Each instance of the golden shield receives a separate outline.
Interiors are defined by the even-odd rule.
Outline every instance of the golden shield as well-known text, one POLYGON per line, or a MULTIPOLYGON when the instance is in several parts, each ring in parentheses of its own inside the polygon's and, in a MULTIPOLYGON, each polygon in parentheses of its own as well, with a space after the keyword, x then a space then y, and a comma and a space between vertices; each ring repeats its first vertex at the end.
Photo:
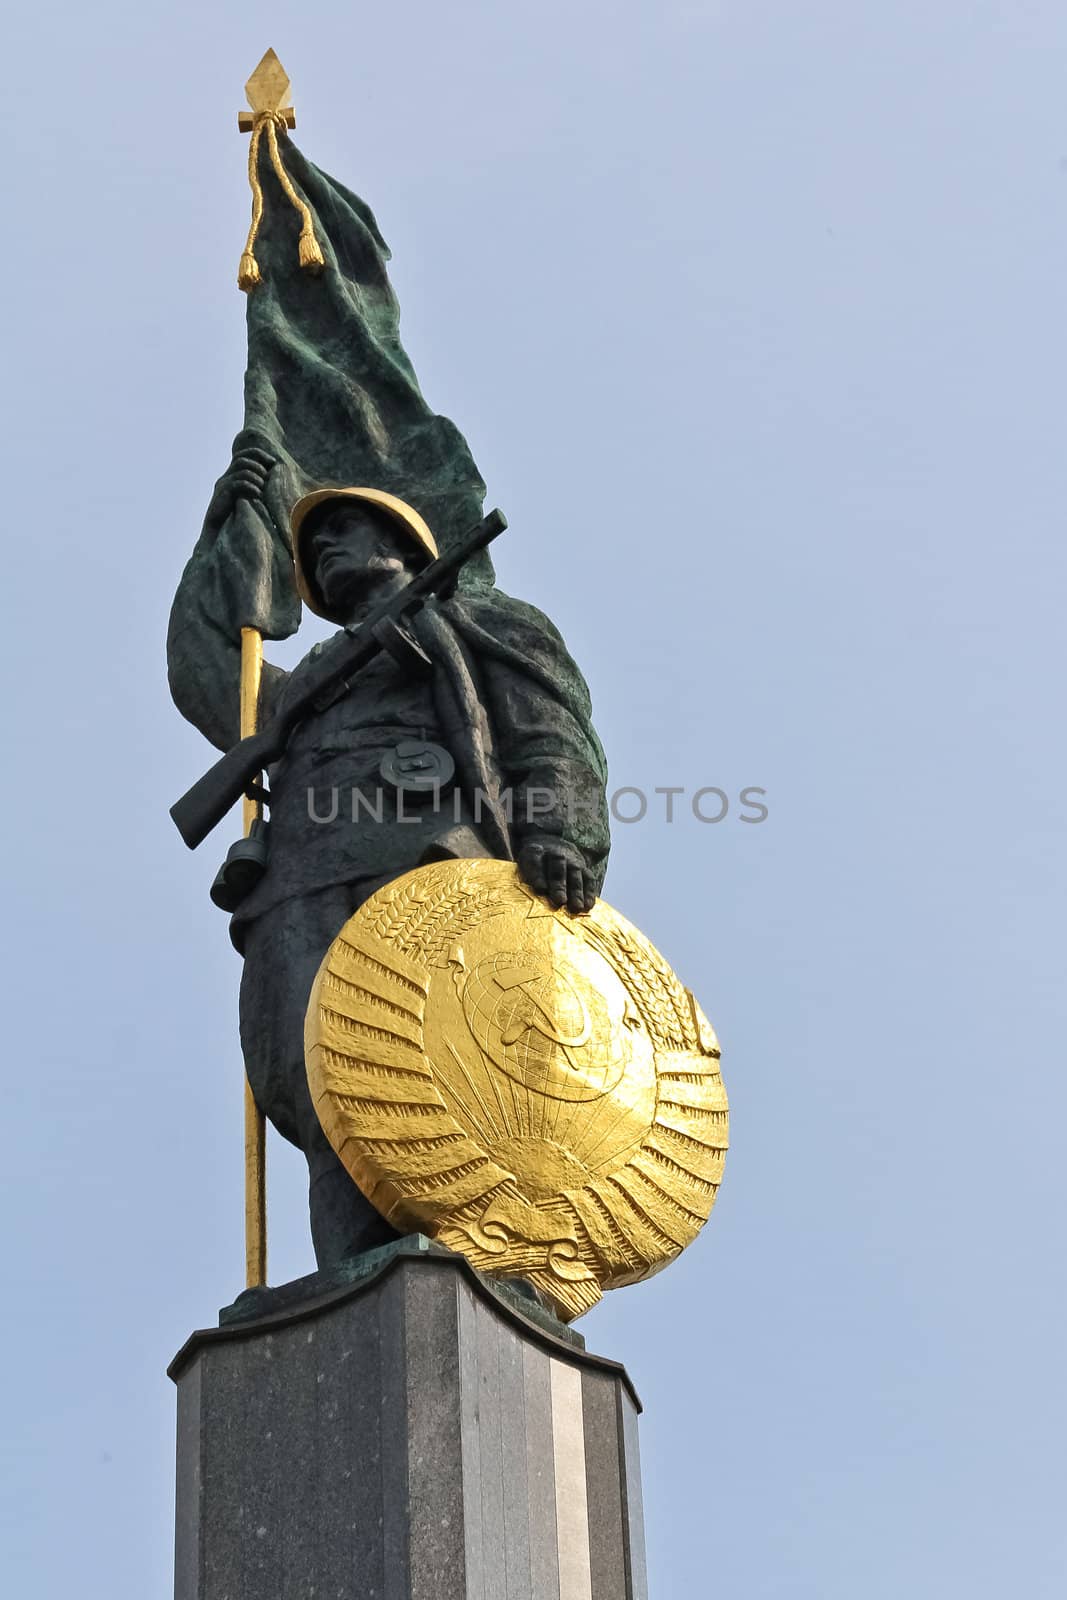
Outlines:
POLYGON ((312 989, 305 1028, 306 1064, 313 1101, 328 1139, 358 1186, 396 1228, 427 1233, 494 1276, 523 1276, 545 1294, 565 1321, 590 1309, 605 1288, 635 1282, 661 1269, 692 1241, 710 1213, 722 1177, 729 1117, 715 1034, 692 994, 640 932, 602 900, 584 917, 554 909, 525 886, 513 864, 489 860, 451 860, 416 869, 379 890, 352 916, 327 953, 312 989))

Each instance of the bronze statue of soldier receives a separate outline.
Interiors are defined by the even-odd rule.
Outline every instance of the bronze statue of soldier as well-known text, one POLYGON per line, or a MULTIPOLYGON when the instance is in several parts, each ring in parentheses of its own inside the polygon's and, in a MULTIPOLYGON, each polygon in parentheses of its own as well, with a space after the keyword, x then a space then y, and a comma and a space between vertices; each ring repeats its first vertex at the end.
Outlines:
MULTIPOLYGON (((592 725, 587 687, 552 623, 536 609, 491 587, 459 589, 448 599, 427 601, 412 620, 411 630, 299 723, 269 775, 270 843, 265 872, 233 910, 230 936, 245 960, 239 1001, 242 1047, 255 1101, 280 1133, 303 1151, 308 1163, 312 1238, 320 1269, 396 1236, 360 1192, 325 1137, 311 1102, 305 1075, 303 1025, 311 983, 326 951, 351 914, 378 888, 419 865, 452 857, 514 859, 524 880, 551 903, 579 915, 592 909, 603 881, 609 846, 603 753, 592 725)), ((254 579, 235 534, 241 502, 253 506, 279 546, 274 553, 310 610, 350 631, 378 602, 399 591, 438 553, 433 533, 414 506, 382 489, 322 486, 297 500, 284 530, 270 484, 280 464, 270 451, 242 438, 212 498, 200 542, 176 593, 167 648, 171 689, 177 707, 221 750, 235 743, 242 624, 254 599, 245 592, 254 579)), ((321 645, 290 672, 264 664, 258 716, 264 723, 297 692, 321 645)))

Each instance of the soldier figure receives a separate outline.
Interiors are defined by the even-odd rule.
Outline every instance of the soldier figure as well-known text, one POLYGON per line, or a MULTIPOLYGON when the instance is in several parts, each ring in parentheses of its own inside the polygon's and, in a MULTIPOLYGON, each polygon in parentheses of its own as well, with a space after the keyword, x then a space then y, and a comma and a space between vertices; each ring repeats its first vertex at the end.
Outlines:
MULTIPOLYGON (((604 757, 590 719, 589 693, 558 632, 541 612, 490 587, 461 587, 451 599, 427 603, 412 622, 413 637, 380 654, 327 704, 299 725, 270 776, 270 856, 265 874, 233 913, 231 937, 244 958, 240 1003, 241 1045, 256 1102, 280 1133, 303 1151, 308 1161, 312 1238, 320 1268, 396 1236, 360 1192, 325 1138, 310 1098, 304 1069, 303 1020, 313 977, 330 944, 357 907, 380 886, 423 863, 452 856, 513 858, 529 887, 577 915, 590 910, 602 885, 608 850, 604 757)), ((285 538, 270 481, 278 462, 245 437, 216 488, 199 545, 176 593, 168 645, 170 684, 177 707, 220 750, 237 742, 241 626, 254 608, 253 581, 237 536, 243 501, 269 526, 302 600, 319 615, 345 626, 406 583, 437 551, 432 532, 416 510, 394 495, 371 488, 323 488, 296 501, 285 538)), ((264 665, 258 713, 262 725, 299 684, 314 651, 291 673, 264 665)))

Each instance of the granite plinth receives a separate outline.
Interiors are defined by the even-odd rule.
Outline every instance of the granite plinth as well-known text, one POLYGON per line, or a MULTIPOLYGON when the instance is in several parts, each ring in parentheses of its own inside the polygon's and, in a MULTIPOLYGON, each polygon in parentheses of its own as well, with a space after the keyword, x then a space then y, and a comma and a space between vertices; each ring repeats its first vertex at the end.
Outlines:
POLYGON ((349 1271, 347 1281, 313 1279, 238 1301, 220 1328, 194 1333, 169 1369, 179 1389, 175 1600, 646 1600, 637 1428, 639 1401, 622 1366, 586 1352, 577 1337, 516 1294, 488 1285, 462 1258, 412 1239, 349 1271))

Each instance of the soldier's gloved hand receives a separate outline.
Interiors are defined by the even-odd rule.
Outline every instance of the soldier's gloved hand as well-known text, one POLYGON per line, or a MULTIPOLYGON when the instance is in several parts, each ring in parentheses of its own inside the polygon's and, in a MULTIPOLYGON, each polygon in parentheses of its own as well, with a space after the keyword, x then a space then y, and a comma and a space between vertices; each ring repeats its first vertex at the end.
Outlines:
POLYGON ((517 860, 519 871, 529 887, 558 907, 566 906, 574 915, 592 911, 597 897, 593 875, 588 869, 581 851, 556 836, 527 841, 520 849, 517 860))
POLYGON ((228 468, 216 483, 206 519, 209 525, 219 528, 240 498, 263 499, 267 478, 277 461, 268 451, 256 446, 247 446, 235 452, 228 468))

